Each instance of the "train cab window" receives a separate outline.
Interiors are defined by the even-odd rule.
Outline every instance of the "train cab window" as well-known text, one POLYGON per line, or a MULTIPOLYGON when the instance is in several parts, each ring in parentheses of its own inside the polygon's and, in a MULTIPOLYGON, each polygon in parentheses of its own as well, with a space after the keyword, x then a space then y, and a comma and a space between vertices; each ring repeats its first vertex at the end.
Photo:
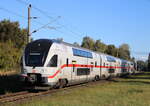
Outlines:
POLYGON ((50 62, 48 64, 49 67, 57 67, 58 55, 54 55, 50 60, 50 62))
POLYGON ((51 40, 41 39, 39 40, 37 40, 30 43, 26 46, 25 51, 25 55, 24 57, 25 61, 25 65, 27 66, 38 67, 42 67, 44 65, 47 58, 48 53, 51 46, 53 42, 51 40))

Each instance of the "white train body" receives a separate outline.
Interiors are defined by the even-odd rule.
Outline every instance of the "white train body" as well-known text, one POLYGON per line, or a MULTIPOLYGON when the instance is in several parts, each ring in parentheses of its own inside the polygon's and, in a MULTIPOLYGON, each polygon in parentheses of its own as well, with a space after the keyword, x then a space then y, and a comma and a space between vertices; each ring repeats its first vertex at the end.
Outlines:
POLYGON ((22 59, 22 70, 21 77, 22 75, 22 80, 33 83, 47 85, 54 86, 58 84, 61 80, 65 80, 65 84, 72 84, 90 81, 91 80, 105 79, 111 76, 119 76, 123 74, 131 73, 133 71, 134 67, 132 62, 127 61, 104 54, 96 52, 69 44, 63 42, 59 42, 55 40, 41 39, 32 42, 26 46, 22 59))

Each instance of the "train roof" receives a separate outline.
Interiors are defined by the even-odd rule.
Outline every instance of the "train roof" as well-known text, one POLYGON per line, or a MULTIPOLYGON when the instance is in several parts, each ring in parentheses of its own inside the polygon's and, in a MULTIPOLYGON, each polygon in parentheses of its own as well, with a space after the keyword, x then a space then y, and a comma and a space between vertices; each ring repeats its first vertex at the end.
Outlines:
MULTIPOLYGON (((41 42, 54 43, 62 44, 75 48, 87 51, 96 53, 110 57, 110 58, 119 59, 123 62, 127 62, 129 61, 116 57, 106 54, 99 52, 87 49, 82 47, 76 46, 72 44, 62 41, 61 41, 54 39, 40 39, 33 41, 34 42, 41 42)), ((30 43, 28 44, 32 44, 31 43, 33 42, 30 43)))

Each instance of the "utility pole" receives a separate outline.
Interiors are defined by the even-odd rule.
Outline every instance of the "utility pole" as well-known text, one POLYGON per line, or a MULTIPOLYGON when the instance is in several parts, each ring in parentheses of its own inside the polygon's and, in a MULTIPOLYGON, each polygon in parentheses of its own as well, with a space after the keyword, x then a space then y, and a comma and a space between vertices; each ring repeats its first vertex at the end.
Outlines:
POLYGON ((27 39, 27 43, 30 43, 31 41, 31 35, 30 31, 31 23, 31 15, 30 17, 31 4, 29 4, 28 9, 28 28, 27 39))
MULTIPOLYGON (((31 34, 34 33, 35 33, 39 30, 47 26, 48 26, 48 24, 49 24, 56 21, 59 17, 60 19, 60 16, 59 16, 51 22, 50 23, 44 25, 38 29, 33 31, 32 33, 31 30, 31 19, 37 19, 39 17, 32 17, 31 14, 31 6, 32 8, 31 4, 29 4, 28 9, 28 25, 27 38, 27 43, 30 43, 31 41, 31 34)), ((49 27, 47 28, 55 29, 55 27, 49 27)))

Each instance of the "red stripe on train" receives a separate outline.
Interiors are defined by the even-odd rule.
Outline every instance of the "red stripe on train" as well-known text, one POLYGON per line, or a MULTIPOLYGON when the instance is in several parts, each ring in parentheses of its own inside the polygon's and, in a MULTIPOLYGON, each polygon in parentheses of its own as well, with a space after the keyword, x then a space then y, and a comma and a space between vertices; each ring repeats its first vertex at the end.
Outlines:
POLYGON ((59 70, 55 71, 57 72, 52 75, 47 77, 49 78, 53 78, 59 73, 60 73, 63 68, 68 67, 87 67, 92 68, 90 67, 101 68, 116 68, 114 69, 120 68, 129 69, 131 67, 123 67, 109 66, 102 66, 88 65, 74 64, 67 64, 69 65, 65 64, 61 66, 59 70))

